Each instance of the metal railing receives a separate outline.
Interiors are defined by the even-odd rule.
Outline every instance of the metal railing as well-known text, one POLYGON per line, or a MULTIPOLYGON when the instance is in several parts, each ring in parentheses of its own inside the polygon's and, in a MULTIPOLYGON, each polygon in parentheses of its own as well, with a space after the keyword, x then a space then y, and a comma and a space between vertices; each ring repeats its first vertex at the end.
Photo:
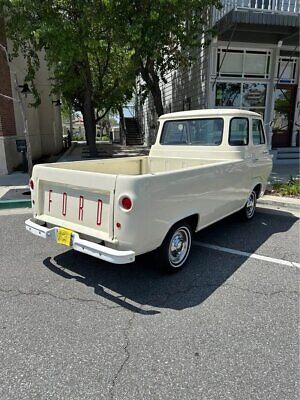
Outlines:
POLYGON ((228 13, 233 10, 244 10, 248 9, 255 10, 259 12, 277 13, 284 14, 299 14, 300 10, 300 4, 299 0, 223 0, 221 1, 223 8, 218 11, 215 7, 213 10, 212 22, 215 23, 228 13))

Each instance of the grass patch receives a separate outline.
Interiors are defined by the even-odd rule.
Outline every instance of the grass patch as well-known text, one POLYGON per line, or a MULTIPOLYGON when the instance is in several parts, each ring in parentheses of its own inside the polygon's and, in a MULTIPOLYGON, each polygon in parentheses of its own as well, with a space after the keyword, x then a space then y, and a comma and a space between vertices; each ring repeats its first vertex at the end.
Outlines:
POLYGON ((111 138, 107 135, 102 135, 102 137, 98 138, 97 139, 101 141, 109 141, 110 139, 111 138))

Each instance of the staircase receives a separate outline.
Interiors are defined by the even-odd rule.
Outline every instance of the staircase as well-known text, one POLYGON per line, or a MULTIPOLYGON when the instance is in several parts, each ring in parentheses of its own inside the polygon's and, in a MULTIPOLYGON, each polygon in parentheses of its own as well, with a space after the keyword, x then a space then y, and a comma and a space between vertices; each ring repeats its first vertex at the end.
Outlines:
POLYGON ((125 123, 127 132, 126 137, 126 145, 143 145, 144 141, 143 135, 140 132, 138 121, 134 118, 125 118, 125 123))
POLYGON ((300 151, 299 147, 290 147, 288 148, 278 148, 276 151, 276 156, 274 153, 274 162, 278 164, 295 164, 300 162, 300 151))

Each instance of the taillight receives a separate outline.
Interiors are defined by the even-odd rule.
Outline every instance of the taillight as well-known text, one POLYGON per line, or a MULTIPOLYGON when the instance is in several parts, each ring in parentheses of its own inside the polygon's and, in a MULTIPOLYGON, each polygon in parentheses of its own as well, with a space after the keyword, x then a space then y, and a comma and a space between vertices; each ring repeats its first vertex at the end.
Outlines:
POLYGON ((120 204, 121 202, 121 206, 124 210, 128 211, 131 210, 133 204, 131 199, 127 196, 122 198, 120 204))
POLYGON ((34 190, 34 181, 31 179, 30 178, 29 185, 30 189, 33 190, 34 190))

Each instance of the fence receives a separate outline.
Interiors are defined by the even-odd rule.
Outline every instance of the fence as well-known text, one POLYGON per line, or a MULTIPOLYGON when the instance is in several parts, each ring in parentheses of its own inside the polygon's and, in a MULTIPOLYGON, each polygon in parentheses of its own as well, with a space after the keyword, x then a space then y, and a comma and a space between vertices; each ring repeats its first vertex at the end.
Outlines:
POLYGON ((244 10, 248 9, 255 10, 259 12, 277 13, 290 14, 299 14, 300 10, 300 4, 299 0, 226 0, 221 1, 223 8, 218 11, 215 7, 213 10, 213 23, 215 23, 232 10, 244 10))

